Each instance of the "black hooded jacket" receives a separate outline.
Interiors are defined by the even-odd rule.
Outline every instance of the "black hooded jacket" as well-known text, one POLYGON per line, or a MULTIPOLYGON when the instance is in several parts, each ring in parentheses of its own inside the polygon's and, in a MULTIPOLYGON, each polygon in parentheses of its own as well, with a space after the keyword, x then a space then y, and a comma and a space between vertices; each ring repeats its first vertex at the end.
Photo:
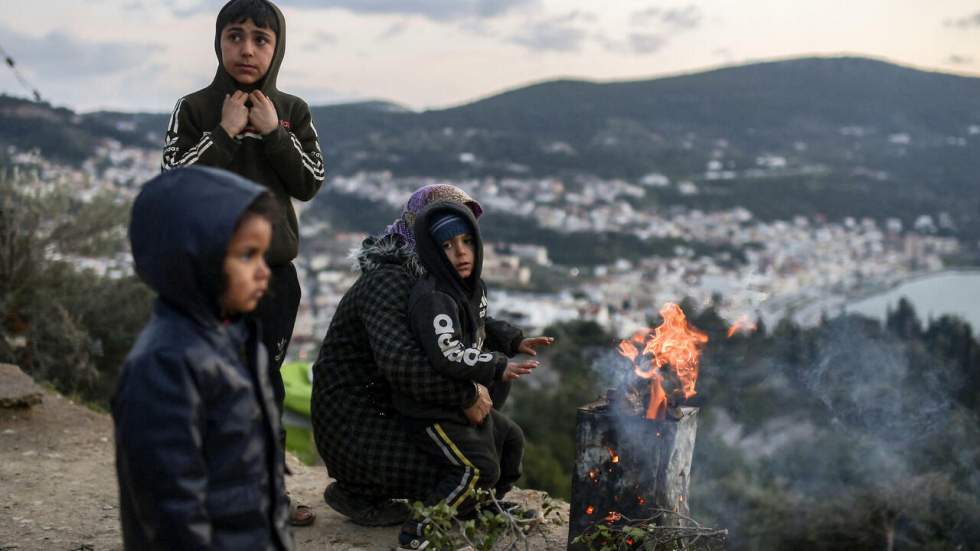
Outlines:
MULTIPOLYGON (((434 203, 417 215, 413 230, 416 238, 416 251, 427 274, 415 284, 409 302, 409 317, 413 333, 427 355, 432 368, 442 375, 456 379, 474 381, 493 390, 495 406, 501 406, 510 384, 501 381, 509 356, 515 355, 523 337, 522 332, 509 324, 487 317, 486 289, 481 279, 483 251, 479 228, 471 209, 455 203, 434 203), (446 213, 455 214, 467 220, 472 232, 474 251, 472 274, 464 280, 453 267, 442 248, 429 233, 430 222, 434 217, 446 213)), ((443 406, 415 401, 406 396, 395 394, 394 401, 396 408, 407 417, 426 419, 452 419, 443 406)))
POLYGON ((152 318, 135 343, 124 364, 112 406, 124 547, 132 550, 194 549, 291 549, 281 455, 277 450, 280 425, 267 368, 267 355, 256 329, 244 319, 220 320, 219 299, 223 286, 223 264, 227 246, 244 211, 265 190, 229 172, 203 167, 191 167, 165 172, 146 184, 133 205, 130 237, 137 274, 158 293, 152 318))
POLYGON ((298 255, 298 222, 290 198, 309 201, 317 193, 324 179, 324 166, 316 132, 308 106, 302 99, 279 91, 276 87, 276 80, 284 55, 286 41, 285 20, 281 12, 270 2, 266 2, 274 11, 279 25, 274 54, 266 75, 256 86, 244 86, 237 83, 223 68, 220 41, 221 28, 216 28, 215 43, 218 65, 213 81, 209 86, 180 99, 175 106, 168 126, 161 170, 197 164, 224 168, 263 185, 277 197, 283 216, 274 226, 273 240, 268 255, 270 265, 279 266, 287 263, 298 255), (232 139, 220 125, 224 97, 238 90, 249 91, 259 88, 274 104, 280 120, 279 128, 265 136, 248 127, 232 139))

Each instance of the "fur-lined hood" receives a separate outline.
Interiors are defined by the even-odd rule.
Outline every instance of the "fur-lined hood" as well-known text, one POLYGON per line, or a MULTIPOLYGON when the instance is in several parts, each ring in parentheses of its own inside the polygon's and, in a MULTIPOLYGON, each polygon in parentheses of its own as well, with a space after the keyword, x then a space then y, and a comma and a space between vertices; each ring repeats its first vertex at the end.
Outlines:
POLYGON ((400 236, 395 234, 378 237, 374 236, 366 238, 358 249, 352 249, 350 256, 352 260, 352 270, 364 273, 376 270, 386 265, 397 265, 402 267, 408 272, 416 277, 423 277, 426 273, 414 248, 410 245, 400 236))

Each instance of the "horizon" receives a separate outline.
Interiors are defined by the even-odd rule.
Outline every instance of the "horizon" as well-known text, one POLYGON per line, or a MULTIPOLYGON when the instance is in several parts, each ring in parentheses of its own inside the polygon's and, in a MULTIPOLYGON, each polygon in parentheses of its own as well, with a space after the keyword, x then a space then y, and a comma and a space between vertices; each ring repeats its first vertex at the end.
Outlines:
MULTIPOLYGON (((342 99, 308 104, 313 108, 374 103, 388 104, 412 113, 421 113, 451 109, 475 103, 501 95, 536 86, 557 82, 578 82, 602 85, 608 84, 656 81, 708 73, 716 71, 741 68, 758 65, 813 60, 864 60, 886 64, 909 70, 970 79, 980 79, 980 73, 974 74, 923 67, 919 67, 899 61, 850 53, 791 56, 782 58, 761 59, 694 69, 647 77, 600 79, 577 76, 561 76, 528 82, 482 94, 458 103, 416 109, 389 98, 373 97, 342 99)), ((70 105, 56 103, 45 97, 41 99, 53 108, 64 108, 79 114, 85 114, 101 112, 114 112, 126 114, 169 114, 170 109, 157 111, 143 110, 131 110, 115 108, 98 108, 87 110, 79 110, 70 105)), ((25 93, 16 93, 16 91, 0 90, 0 96, 4 96, 27 101, 35 101, 25 93)))
MULTIPOLYGON (((843 0, 801 0, 786 6, 757 1, 705 0, 626 0, 599 10, 584 0, 321 0, 278 0, 287 22, 287 53, 279 81, 282 89, 316 106, 376 100, 398 104, 416 112, 458 106, 529 85, 563 79, 605 82, 648 80, 776 60, 816 57, 863 57, 917 69, 971 77, 980 76, 980 57, 975 53, 980 31, 980 10, 969 0, 942 0, 924 12, 915 0, 871 0, 857 4, 843 0)), ((104 0, 93 4, 54 0, 43 4, 21 4, 0 16, 0 46, 16 63, 19 71, 47 102, 77 111, 170 112, 177 98, 209 84, 216 65, 213 48, 214 19, 222 0, 104 0)), ((9 69, 0 70, 0 93, 18 96, 30 94, 9 69)))

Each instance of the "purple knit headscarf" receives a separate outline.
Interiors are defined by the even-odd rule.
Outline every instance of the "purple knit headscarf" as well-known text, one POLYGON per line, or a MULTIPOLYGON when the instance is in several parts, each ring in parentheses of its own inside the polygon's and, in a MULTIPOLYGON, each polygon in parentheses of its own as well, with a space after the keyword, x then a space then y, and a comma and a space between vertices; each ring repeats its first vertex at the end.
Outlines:
POLYGON ((402 236, 408 245, 415 248, 415 237, 412 229, 417 215, 429 204, 439 201, 445 201, 464 204, 470 208, 476 218, 479 218, 483 211, 479 203, 458 187, 447 184, 433 184, 418 189, 410 197, 400 217, 387 227, 382 236, 396 234, 402 236))

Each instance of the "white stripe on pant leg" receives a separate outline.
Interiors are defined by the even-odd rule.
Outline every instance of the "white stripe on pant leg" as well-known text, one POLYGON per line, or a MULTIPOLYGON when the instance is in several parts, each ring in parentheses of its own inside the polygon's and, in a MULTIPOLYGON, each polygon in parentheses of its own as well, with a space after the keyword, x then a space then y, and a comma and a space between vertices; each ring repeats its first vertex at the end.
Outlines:
MULTIPOLYGON (((473 468, 467 465, 465 468, 461 482, 446 498, 447 504, 450 504, 458 498, 465 490, 473 473, 473 468)), ((443 452, 455 466, 460 466, 460 463, 442 441, 434 432, 430 426, 426 431, 429 435, 437 444, 443 452)))

